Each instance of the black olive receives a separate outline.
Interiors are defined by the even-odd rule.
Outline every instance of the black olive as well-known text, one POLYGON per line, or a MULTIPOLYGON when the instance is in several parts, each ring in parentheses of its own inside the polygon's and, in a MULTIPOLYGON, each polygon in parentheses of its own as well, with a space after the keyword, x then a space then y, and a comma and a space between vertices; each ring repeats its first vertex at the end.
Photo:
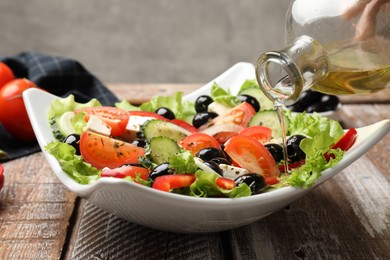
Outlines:
POLYGON ((195 109, 197 113, 203 112, 207 112, 209 104, 210 104, 214 101, 213 100, 210 96, 206 95, 202 95, 198 97, 195 102, 195 109))
POLYGON ((80 152, 79 143, 80 139, 80 135, 76 134, 69 134, 63 141, 63 142, 72 146, 76 149, 76 154, 78 155, 82 154, 80 152))
POLYGON ((288 158, 290 162, 297 162, 302 160, 306 158, 306 156, 299 146, 301 141, 306 137, 302 135, 294 135, 288 138, 286 143, 287 151, 288 158))
POLYGON ((204 164, 220 175, 222 176, 223 175, 223 171, 222 171, 217 163, 212 161, 206 161, 202 163, 204 164))
POLYGON ((149 175, 149 179, 153 180, 154 181, 157 177, 165 175, 173 174, 174 173, 174 169, 170 168, 168 163, 163 163, 159 165, 158 165, 152 169, 149 175))
POLYGON ((243 95, 239 95, 238 98, 241 102, 246 102, 250 104, 254 109, 257 113, 260 109, 260 104, 257 99, 252 96, 244 94, 243 95))
POLYGON ((267 143, 269 144, 265 144, 266 149, 270 152, 276 162, 280 162, 281 161, 284 159, 283 151, 283 147, 281 145, 274 143, 267 143))
POLYGON ((155 112, 157 113, 157 114, 162 116, 170 120, 171 120, 175 119, 175 115, 169 108, 163 107, 158 108, 155 112))
POLYGON ((209 161, 214 162, 218 164, 224 164, 229 165, 232 163, 229 161, 225 158, 218 157, 220 158, 214 158, 209 161))
POLYGON ((127 163, 129 164, 124 164, 124 166, 132 166, 145 168, 142 164, 136 163, 127 163))
POLYGON ((214 158, 216 158, 220 157, 225 158, 225 153, 220 149, 215 148, 211 147, 210 148, 206 148, 202 149, 196 153, 197 158, 198 157, 204 161, 210 161, 214 158))
POLYGON ((235 179, 235 182, 236 186, 237 186, 243 183, 247 184, 251 190, 252 195, 261 193, 264 189, 266 185, 265 182, 264 177, 263 177, 260 175, 253 173, 250 173, 243 175, 235 179))
POLYGON ((147 144, 146 139, 140 138, 138 138, 131 142, 132 146, 133 145, 144 148, 146 145, 147 144))
POLYGON ((195 128, 199 128, 201 126, 205 124, 210 120, 218 116, 216 113, 212 112, 201 112, 199 113, 198 113, 194 116, 193 121, 192 123, 195 128))
POLYGON ((306 107, 315 103, 319 102, 324 94, 310 89, 302 93, 298 101, 302 106, 306 107))
POLYGON ((136 133, 136 137, 139 139, 145 139, 145 136, 143 131, 137 131, 136 133))

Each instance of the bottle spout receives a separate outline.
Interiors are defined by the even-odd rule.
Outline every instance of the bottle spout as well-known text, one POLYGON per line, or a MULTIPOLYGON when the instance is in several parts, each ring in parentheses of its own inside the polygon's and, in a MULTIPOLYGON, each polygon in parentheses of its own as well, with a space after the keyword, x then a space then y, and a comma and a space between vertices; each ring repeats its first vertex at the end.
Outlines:
POLYGON ((275 51, 267 52, 260 56, 256 65, 256 77, 259 85, 262 90, 269 99, 280 102, 287 106, 291 105, 298 100, 302 92, 308 89, 314 84, 327 76, 329 67, 329 61, 328 56, 324 48, 315 40, 308 36, 301 36, 281 51, 275 51))

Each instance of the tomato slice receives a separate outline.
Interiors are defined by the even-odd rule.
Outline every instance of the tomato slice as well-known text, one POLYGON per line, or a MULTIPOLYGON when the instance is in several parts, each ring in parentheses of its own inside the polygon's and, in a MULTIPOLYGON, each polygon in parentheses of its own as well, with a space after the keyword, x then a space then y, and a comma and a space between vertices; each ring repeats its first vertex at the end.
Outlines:
POLYGON ((269 151, 265 148, 263 144, 251 137, 243 135, 237 135, 229 140, 225 147, 225 151, 240 167, 244 168, 253 173, 261 174, 266 180, 278 177, 279 173, 276 163, 269 151))
POLYGON ((252 137, 258 141, 262 143, 268 142, 272 137, 272 129, 262 126, 253 126, 246 128, 239 132, 240 135, 244 135, 252 137))
POLYGON ((101 177, 104 177, 124 178, 128 176, 132 177, 137 183, 136 176, 139 175, 141 179, 145 180, 148 178, 149 174, 149 170, 145 168, 140 166, 128 165, 123 165, 123 166, 113 169, 106 168, 102 170, 101 177))
POLYGON ((221 149, 221 147, 217 140, 213 137, 209 135, 202 133, 198 132, 192 134, 185 137, 181 140, 179 141, 179 145, 180 145, 186 150, 190 151, 194 154, 195 154, 202 149, 207 148, 216 148, 221 149))
POLYGON ((188 187, 189 186, 196 180, 196 178, 194 174, 173 174, 169 175, 165 175, 157 177, 154 182, 152 186, 152 188, 168 192, 172 190, 172 189, 188 187))
POLYGON ((234 136, 238 135, 238 132, 220 132, 215 135, 214 134, 214 138, 221 144, 224 144, 230 139, 234 136))
POLYGON ((228 124, 230 123, 244 127, 247 127, 248 123, 253 116, 254 116, 256 112, 252 106, 248 103, 247 102, 243 102, 230 110, 230 111, 225 114, 221 116, 215 117, 217 118, 213 119, 211 124, 228 124))
POLYGON ((85 119, 87 123, 91 115, 95 115, 102 120, 111 127, 111 136, 115 136, 114 137, 123 135, 126 131, 126 127, 129 119, 129 113, 125 110, 113 107, 105 106, 100 107, 95 107, 85 108, 75 111, 77 112, 82 111, 86 113, 85 119))
POLYGON ((187 130, 192 133, 194 133, 198 132, 198 129, 193 126, 185 121, 184 120, 176 119, 172 119, 174 120, 170 120, 170 122, 175 124, 187 130))
POLYGON ((10 67, 6 64, 2 62, 0 62, 0 88, 15 78, 14 74, 10 67))
POLYGON ((143 156, 145 152, 144 148, 138 147, 129 143, 122 141, 109 137, 88 131, 84 131, 80 138, 80 151, 82 156, 84 160, 99 169, 106 167, 113 169, 121 166, 125 164, 134 163, 138 163, 139 156, 143 156))
MULTIPOLYGON (((334 149, 338 149, 338 148, 344 151, 346 151, 350 149, 356 140, 357 136, 357 130, 354 128, 350 128, 331 148, 334 149)), ((329 162, 330 158, 334 158, 334 155, 332 154, 325 153, 325 157, 329 162)))
POLYGON ((220 177, 218 179, 217 177, 216 184, 217 186, 223 189, 228 190, 235 188, 235 184, 234 180, 228 179, 229 178, 220 177))

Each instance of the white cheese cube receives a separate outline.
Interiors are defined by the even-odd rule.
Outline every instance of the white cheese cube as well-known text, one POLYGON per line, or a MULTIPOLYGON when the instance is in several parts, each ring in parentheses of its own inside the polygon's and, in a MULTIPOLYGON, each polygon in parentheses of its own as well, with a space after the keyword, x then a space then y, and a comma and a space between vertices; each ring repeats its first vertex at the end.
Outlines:
POLYGON ((245 169, 239 167, 223 164, 219 164, 220 169, 223 171, 223 177, 234 180, 235 179, 238 177, 249 173, 249 171, 245 169))
POLYGON ((212 102, 208 107, 208 112, 213 112, 219 115, 223 115, 227 113, 230 109, 231 111, 231 107, 227 106, 224 105, 217 102, 212 102))
POLYGON ((152 117, 139 116, 135 115, 131 115, 129 118, 126 128, 128 131, 132 131, 136 132, 140 131, 140 127, 146 122, 153 119, 156 119, 152 117))
POLYGON ((111 132, 111 127, 109 126, 103 121, 96 116, 92 115, 91 115, 87 123, 86 130, 90 131, 107 136, 110 136, 111 132))

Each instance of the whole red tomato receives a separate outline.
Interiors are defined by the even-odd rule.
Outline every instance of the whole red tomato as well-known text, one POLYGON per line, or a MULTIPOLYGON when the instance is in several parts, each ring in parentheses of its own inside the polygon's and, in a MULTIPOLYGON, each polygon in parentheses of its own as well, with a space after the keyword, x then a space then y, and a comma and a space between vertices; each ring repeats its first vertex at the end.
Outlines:
POLYGON ((10 81, 14 79, 15 77, 12 71, 5 63, 1 62, 0 63, 0 88, 10 81))
POLYGON ((33 82, 26 79, 14 79, 3 86, 0 90, 0 122, 8 132, 12 135, 17 139, 21 141, 30 141, 35 140, 35 136, 25 108, 24 103, 22 96, 23 91, 30 88, 38 88, 33 82))

